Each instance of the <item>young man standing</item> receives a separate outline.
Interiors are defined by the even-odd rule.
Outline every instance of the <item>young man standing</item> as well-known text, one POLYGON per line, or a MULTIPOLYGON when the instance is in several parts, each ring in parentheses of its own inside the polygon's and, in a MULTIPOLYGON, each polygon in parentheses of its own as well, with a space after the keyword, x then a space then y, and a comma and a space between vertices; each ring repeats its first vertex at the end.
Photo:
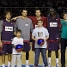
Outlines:
POLYGON ((8 53, 8 67, 10 67, 11 57, 12 52, 12 48, 11 41, 14 36, 14 23, 15 22, 11 21, 11 12, 10 11, 6 11, 5 15, 6 19, 1 21, 0 22, 0 45, 2 48, 2 61, 3 65, 1 66, 5 67, 5 54, 8 53))
POLYGON ((56 67, 59 67, 59 58, 58 60, 59 54, 58 55, 59 45, 59 36, 60 22, 60 18, 59 17, 53 8, 51 8, 49 12, 49 15, 47 17, 47 28, 49 32, 50 36, 49 34, 48 45, 48 66, 51 67, 51 52, 54 51, 55 51, 56 61, 56 67))

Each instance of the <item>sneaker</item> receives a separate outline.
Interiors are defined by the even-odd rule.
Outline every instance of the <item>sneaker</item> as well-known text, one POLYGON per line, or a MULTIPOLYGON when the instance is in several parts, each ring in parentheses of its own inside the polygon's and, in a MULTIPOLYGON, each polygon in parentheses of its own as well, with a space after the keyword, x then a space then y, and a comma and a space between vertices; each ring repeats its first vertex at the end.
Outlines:
POLYGON ((42 64, 42 67, 45 67, 45 64, 42 64))
POLYGON ((49 62, 48 67, 52 67, 50 63, 49 62))
POLYGON ((2 67, 5 67, 5 64, 3 64, 2 67))
POLYGON ((45 67, 45 65, 42 65, 42 67, 45 67))
POLYGON ((4 67, 6 66, 1 66, 4 67))
POLYGON ((59 67, 59 64, 56 64, 56 67, 59 67))
POLYGON ((29 67, 29 65, 27 65, 24 67, 29 67))
POLYGON ((64 67, 66 66, 62 66, 60 67, 64 67))
POLYGON ((49 66, 48 64, 48 67, 53 67, 51 65, 49 66))
POLYGON ((1 66, 4 67, 6 66, 1 66))

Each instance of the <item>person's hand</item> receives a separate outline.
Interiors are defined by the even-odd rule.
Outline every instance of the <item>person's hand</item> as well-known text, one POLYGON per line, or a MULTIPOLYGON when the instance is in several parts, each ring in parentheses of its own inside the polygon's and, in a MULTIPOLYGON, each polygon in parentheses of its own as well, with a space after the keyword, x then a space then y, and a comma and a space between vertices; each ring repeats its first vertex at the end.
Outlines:
POLYGON ((35 42, 39 41, 37 40, 39 39, 35 39, 35 42))
POLYGON ((43 40, 46 41, 46 38, 43 40))
POLYGON ((2 47, 2 41, 0 41, 0 47, 2 47))
POLYGON ((16 36, 16 32, 14 32, 15 37, 16 36))
POLYGON ((17 19, 22 17, 23 16, 18 16, 11 19, 12 20, 16 21, 17 19))
POLYGON ((44 45, 44 41, 45 43, 44 39, 40 38, 39 40, 38 38, 37 44, 40 46, 44 45))
POLYGON ((15 20, 19 17, 15 17, 10 20, 12 20, 16 21, 15 20))
POLYGON ((44 41, 47 41, 47 38, 45 38, 44 41))

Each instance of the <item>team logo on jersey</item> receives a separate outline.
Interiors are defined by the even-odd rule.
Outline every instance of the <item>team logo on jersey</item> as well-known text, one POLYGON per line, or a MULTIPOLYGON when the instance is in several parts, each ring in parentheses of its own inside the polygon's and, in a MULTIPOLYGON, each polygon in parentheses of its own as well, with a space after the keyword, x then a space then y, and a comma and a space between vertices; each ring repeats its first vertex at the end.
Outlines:
POLYGON ((38 32, 38 37, 42 37, 43 36, 43 32, 38 32))
POLYGON ((5 26, 5 31, 13 31, 13 27, 5 26))
POLYGON ((57 27, 58 26, 57 22, 50 22, 50 27, 57 27))
POLYGON ((28 26, 28 22, 26 22, 25 26, 28 26))

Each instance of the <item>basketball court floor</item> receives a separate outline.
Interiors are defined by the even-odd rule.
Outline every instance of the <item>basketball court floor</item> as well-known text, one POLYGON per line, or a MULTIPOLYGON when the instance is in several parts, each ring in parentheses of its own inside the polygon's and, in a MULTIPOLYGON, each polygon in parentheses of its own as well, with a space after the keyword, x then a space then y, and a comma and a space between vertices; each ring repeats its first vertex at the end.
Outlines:
MULTIPOLYGON (((31 49, 29 53, 30 54, 29 59, 29 63, 30 67, 33 67, 34 63, 34 53, 31 49)), ((56 62, 55 61, 56 57, 55 59, 55 54, 56 53, 52 52, 52 56, 51 57, 52 59, 51 63, 52 67, 56 67, 56 63, 55 65, 56 62)), ((22 67, 25 67, 25 61, 26 63, 25 54, 27 53, 23 52, 22 53, 22 67)), ((39 67, 41 67, 42 63, 42 57, 40 53, 39 62, 39 67)), ((60 61, 61 61, 60 49, 59 51, 59 63, 60 67, 61 67, 60 61)), ((0 67, 1 67, 2 63, 2 57, 0 55, 0 67)), ((8 59, 6 54, 6 60, 5 61, 6 67, 7 67, 7 64, 8 60, 7 62, 8 59)), ((66 54, 66 67, 67 67, 67 49, 66 52, 65 56, 66 54)), ((47 50, 46 54, 47 56, 48 52, 47 50)))

